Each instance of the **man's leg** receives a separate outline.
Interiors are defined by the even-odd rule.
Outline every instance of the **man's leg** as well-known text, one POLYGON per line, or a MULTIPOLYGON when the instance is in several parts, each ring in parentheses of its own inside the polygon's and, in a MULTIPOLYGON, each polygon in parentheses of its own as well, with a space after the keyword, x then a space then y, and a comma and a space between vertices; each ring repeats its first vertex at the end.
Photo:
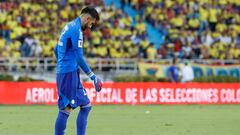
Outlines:
POLYGON ((65 110, 59 110, 58 116, 56 120, 55 127, 55 135, 64 135, 64 132, 66 128, 67 120, 69 116, 69 115, 72 110, 70 107, 66 107, 65 110))
POLYGON ((88 115, 91 109, 92 108, 90 102, 89 104, 81 107, 78 115, 76 123, 77 123, 77 135, 85 135, 86 127, 87 125, 88 115))

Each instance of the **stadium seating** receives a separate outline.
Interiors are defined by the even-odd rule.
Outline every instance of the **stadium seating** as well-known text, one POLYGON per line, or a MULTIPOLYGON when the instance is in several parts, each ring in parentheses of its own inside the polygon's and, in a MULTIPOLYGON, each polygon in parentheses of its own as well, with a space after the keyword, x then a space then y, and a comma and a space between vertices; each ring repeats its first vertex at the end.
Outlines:
POLYGON ((53 57, 52 51, 58 39, 59 33, 66 23, 79 15, 82 8, 87 5, 95 5, 100 14, 100 21, 95 31, 85 31, 85 42, 84 46, 86 55, 88 57, 117 58, 132 58, 141 57, 150 59, 163 58, 161 59, 176 57, 191 59, 240 59, 240 4, 239 0, 200 0, 202 1, 190 0, 186 1, 182 0, 152 0, 148 1, 140 0, 106 0, 102 1, 98 0, 93 1, 89 0, 82 1, 78 0, 48 0, 44 1, 32 0, 24 0, 20 2, 16 0, 3 0, 0 5, 0 57, 11 57, 15 58, 24 57, 53 57))

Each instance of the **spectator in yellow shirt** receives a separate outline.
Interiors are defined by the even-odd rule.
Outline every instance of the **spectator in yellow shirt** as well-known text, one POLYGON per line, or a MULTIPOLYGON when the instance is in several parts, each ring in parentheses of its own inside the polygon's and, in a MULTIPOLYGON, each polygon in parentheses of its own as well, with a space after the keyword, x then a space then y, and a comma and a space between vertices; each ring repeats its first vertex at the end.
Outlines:
POLYGON ((183 15, 179 15, 177 16, 172 18, 170 22, 172 23, 170 24, 174 24, 172 25, 179 29, 181 29, 181 27, 182 27, 184 23, 184 19, 185 19, 183 15))
POLYGON ((218 10, 214 7, 213 6, 213 5, 211 5, 212 7, 209 9, 209 17, 208 15, 209 19, 208 17, 209 23, 209 24, 211 31, 215 31, 216 30, 216 26, 218 19, 217 18, 219 14, 218 15, 218 10))
POLYGON ((152 60, 156 59, 157 55, 157 49, 155 48, 153 43, 150 43, 149 47, 147 49, 147 58, 151 60, 152 60))
POLYGON ((229 51, 229 53, 232 57, 234 59, 240 59, 240 48, 238 48, 238 46, 233 44, 232 46, 231 44, 231 47, 229 51))
POLYGON ((209 49, 208 49, 210 57, 211 58, 215 59, 216 58, 219 56, 218 49, 217 51, 217 47, 214 43, 213 45, 211 45, 209 49))
POLYGON ((97 48, 98 56, 100 56, 102 58, 106 58, 108 53, 107 47, 103 45, 99 45, 98 50, 97 48))
POLYGON ((198 30, 200 25, 200 22, 194 15, 193 18, 190 19, 188 23, 188 24, 193 31, 196 30, 198 30))

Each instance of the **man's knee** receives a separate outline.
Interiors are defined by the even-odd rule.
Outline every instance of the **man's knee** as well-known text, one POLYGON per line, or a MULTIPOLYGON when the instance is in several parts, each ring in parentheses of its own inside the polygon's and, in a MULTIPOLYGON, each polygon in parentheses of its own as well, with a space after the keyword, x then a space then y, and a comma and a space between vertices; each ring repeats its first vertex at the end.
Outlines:
POLYGON ((92 107, 91 103, 88 104, 80 107, 81 109, 82 110, 90 112, 92 108, 92 107))
POLYGON ((70 113, 71 113, 73 109, 69 106, 67 106, 64 110, 70 113))

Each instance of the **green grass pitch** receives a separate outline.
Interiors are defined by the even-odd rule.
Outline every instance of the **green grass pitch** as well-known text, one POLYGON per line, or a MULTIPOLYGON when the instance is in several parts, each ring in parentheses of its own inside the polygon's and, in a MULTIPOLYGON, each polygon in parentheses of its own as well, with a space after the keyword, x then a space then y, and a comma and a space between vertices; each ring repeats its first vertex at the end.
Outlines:
MULTIPOLYGON (((87 130, 87 135, 240 135, 240 105, 142 105, 138 106, 124 105, 97 105, 99 106, 94 106, 90 114, 87 130)), ((54 135, 54 124, 57 113, 57 106, 39 106, 0 106, 0 135, 54 135)), ((75 135, 75 121, 78 111, 78 109, 73 112, 69 118, 66 135, 75 135)))

